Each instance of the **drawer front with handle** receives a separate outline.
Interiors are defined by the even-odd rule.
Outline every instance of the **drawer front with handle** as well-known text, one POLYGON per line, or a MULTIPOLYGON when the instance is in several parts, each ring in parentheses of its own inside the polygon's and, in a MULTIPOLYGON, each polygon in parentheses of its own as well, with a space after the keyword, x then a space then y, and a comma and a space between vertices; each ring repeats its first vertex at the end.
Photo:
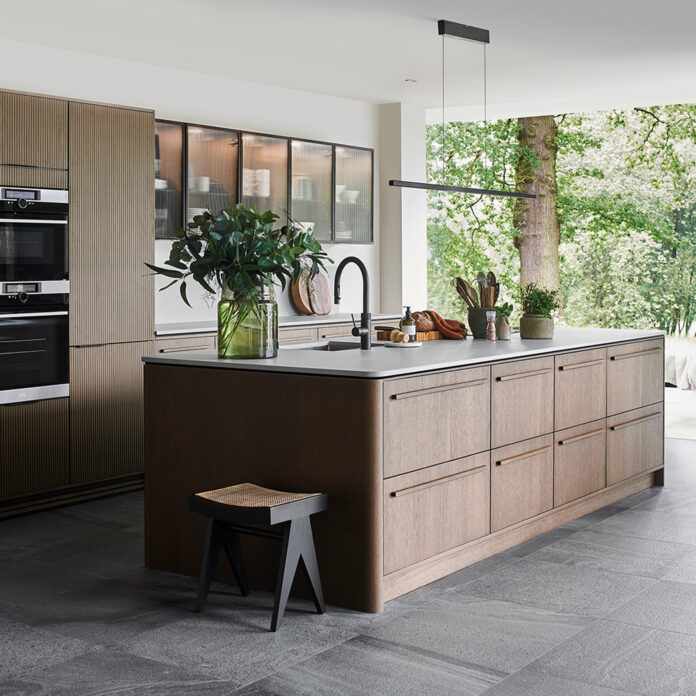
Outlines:
MULTIPOLYGON (((318 335, 319 339, 326 339, 351 336, 351 332, 353 327, 353 323, 344 323, 340 324, 335 324, 318 327, 318 335)), ((357 320, 358 327, 360 323, 359 317, 357 320)))
POLYGON ((171 338, 159 337, 154 341, 155 353, 162 354, 183 351, 208 350, 216 348, 216 338, 215 334, 200 334, 171 338))
POLYGON ((664 355, 662 338, 616 346, 608 348, 607 372, 607 403, 608 415, 613 415, 662 401, 664 397, 664 355))
POLYGON ((613 416, 607 420, 607 485, 612 485, 643 472, 662 465, 664 453, 663 418, 663 404, 656 404, 651 406, 613 416))
POLYGON ((554 357, 518 361, 492 366, 491 432, 492 447, 498 447, 553 432, 554 426, 554 357))
POLYGON ((555 427, 556 431, 604 418, 606 414, 606 348, 586 351, 555 356, 555 427))
POLYGON ((553 507, 553 435, 548 435, 491 451, 491 533, 547 511, 553 507))
POLYGON ((304 342, 317 341, 317 329, 314 327, 303 327, 293 328, 287 327, 279 329, 279 343, 304 342))
POLYGON ((482 367, 419 377, 393 380, 384 382, 384 477, 390 477, 466 456, 489 449, 490 445, 490 368, 482 367))
POLYGON ((384 480, 384 571, 385 575, 486 535, 490 532, 490 484, 488 452, 384 480))
POLYGON ((603 419, 555 433, 554 454, 554 506, 560 506, 606 487, 606 421, 603 419))

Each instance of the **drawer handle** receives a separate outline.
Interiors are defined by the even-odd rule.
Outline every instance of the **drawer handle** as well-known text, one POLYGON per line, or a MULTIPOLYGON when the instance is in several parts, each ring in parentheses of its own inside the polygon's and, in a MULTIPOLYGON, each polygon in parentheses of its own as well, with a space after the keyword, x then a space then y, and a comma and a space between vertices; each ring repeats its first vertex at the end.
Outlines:
POLYGON ((487 465, 483 465, 473 469, 447 476, 427 482, 415 485, 402 489, 390 492, 390 497, 398 497, 436 486, 440 485, 462 478, 475 474, 487 468, 487 465))
POLYGON ((631 359, 629 358, 639 357, 643 355, 655 353, 662 352, 662 348, 656 348, 648 349, 625 354, 610 356, 610 360, 614 361, 616 360, 631 359))
POLYGON ((430 394, 452 390, 472 387, 482 385, 488 383, 488 378, 482 378, 482 379, 466 382, 416 390, 392 395, 391 399, 398 400, 430 394))
POLYGON ((606 431, 602 428, 587 433, 562 440, 557 443, 560 445, 566 445, 580 441, 594 436, 605 432, 606 431))
POLYGON ((538 456, 552 449, 550 445, 545 446, 529 452, 504 459, 496 461, 496 466, 500 466, 511 463, 530 458, 538 456))
POLYGON ((542 369, 534 370, 517 374, 508 375, 500 376, 496 377, 496 381, 501 382, 508 381, 530 377, 545 374, 552 372, 552 368, 544 368, 542 369))
POLYGON ((610 426, 610 430, 614 431, 618 430, 635 425, 636 425, 656 417, 661 417, 663 413, 655 413, 619 424, 618 425, 610 426))
POLYGON ((164 353, 181 352, 199 350, 210 348, 212 347, 208 345, 198 345, 196 346, 183 347, 161 348, 159 349, 159 353, 164 353))
POLYGON ((564 365, 559 366, 559 371, 565 371, 583 368, 601 364, 605 362, 603 358, 601 359, 593 360, 574 364, 564 365))

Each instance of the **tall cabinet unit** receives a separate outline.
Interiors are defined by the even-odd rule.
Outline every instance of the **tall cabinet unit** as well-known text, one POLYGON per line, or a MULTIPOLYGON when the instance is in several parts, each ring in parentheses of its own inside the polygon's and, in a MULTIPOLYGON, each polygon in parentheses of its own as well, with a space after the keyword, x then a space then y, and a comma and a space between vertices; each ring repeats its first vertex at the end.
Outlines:
POLYGON ((151 350, 154 331, 153 279, 143 263, 153 261, 154 215, 154 113, 145 111, 71 102, 69 108, 70 228, 70 269, 71 291, 70 324, 70 360, 71 382, 70 410, 71 484, 84 484, 137 474, 143 471, 142 434, 142 374, 140 357, 151 350))

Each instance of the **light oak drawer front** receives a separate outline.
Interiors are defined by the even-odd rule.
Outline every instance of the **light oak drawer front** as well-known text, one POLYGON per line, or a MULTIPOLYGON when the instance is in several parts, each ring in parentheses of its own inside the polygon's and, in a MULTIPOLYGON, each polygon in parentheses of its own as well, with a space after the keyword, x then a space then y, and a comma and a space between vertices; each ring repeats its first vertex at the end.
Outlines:
POLYGON ((483 367, 384 382, 384 477, 390 477, 459 458, 489 449, 490 445, 490 368, 483 367))
POLYGON ((554 426, 554 357, 519 361, 492 366, 492 394, 491 447, 498 447, 553 432, 554 426))
POLYGON ((555 356, 555 427, 556 431, 604 418, 606 414, 606 349, 600 349, 555 356))
POLYGON ((607 485, 614 484, 663 464, 664 447, 663 430, 663 406, 662 403, 614 416, 607 420, 607 485))
POLYGON ((606 487, 606 421, 602 419, 597 421, 555 433, 554 470, 554 506, 560 506, 606 487))
POLYGON ((279 328, 279 342, 281 343, 317 341, 317 329, 313 327, 304 327, 302 328, 279 328))
POLYGON ((608 356, 607 367, 607 399, 608 415, 624 412, 662 401, 664 396, 664 355, 662 338, 611 347, 607 349, 608 356))
POLYGON ((171 338, 157 338, 154 344, 156 353, 160 354, 164 354, 172 352, 213 349, 216 347, 216 336, 213 334, 200 334, 200 335, 171 338))
POLYGON ((488 453, 482 453, 474 456, 446 463, 419 471, 385 480, 384 485, 384 571, 385 575, 486 535, 490 532, 490 475, 488 453))
POLYGON ((548 435, 491 451, 491 532, 495 532, 521 521, 535 516, 553 508, 553 435, 548 435))
MULTIPOLYGON (((351 331, 353 327, 353 323, 345 323, 341 324, 335 324, 327 326, 321 326, 317 328, 319 339, 325 339, 341 337, 352 336, 351 331)), ((359 319, 357 323, 359 326, 359 319)))

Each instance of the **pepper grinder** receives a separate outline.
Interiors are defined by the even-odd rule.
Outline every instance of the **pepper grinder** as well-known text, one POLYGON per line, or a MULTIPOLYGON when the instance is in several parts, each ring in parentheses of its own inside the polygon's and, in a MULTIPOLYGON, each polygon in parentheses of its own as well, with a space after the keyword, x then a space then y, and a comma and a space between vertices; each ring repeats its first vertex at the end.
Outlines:
POLYGON ((486 316, 488 324, 487 325, 486 339, 490 341, 496 341, 497 337, 495 323, 496 315, 495 311, 486 312, 486 316))

